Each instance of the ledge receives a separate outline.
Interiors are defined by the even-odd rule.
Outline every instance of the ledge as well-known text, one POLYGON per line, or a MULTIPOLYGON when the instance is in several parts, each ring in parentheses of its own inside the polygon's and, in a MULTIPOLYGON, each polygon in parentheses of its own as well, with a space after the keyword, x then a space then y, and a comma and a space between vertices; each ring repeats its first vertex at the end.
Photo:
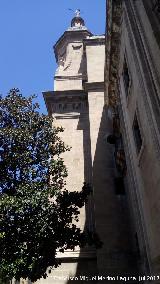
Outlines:
POLYGON ((84 83, 84 88, 86 92, 94 91, 99 92, 100 91, 104 91, 104 81, 102 82, 88 82, 84 83))
POLYGON ((84 259, 96 259, 97 255, 96 257, 96 250, 94 249, 89 249, 91 250, 84 249, 82 250, 78 249, 80 250, 76 250, 74 251, 68 250, 63 253, 57 252, 56 258, 65 259, 63 260, 70 259, 68 260, 79 259, 77 260, 84 259))

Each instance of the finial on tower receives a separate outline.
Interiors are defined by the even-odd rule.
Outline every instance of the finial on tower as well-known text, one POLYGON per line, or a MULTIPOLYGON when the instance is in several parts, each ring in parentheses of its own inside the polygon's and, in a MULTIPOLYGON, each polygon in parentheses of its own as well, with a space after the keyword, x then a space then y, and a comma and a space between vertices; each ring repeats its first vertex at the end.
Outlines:
POLYGON ((76 17, 80 17, 80 9, 76 9, 75 14, 76 17))

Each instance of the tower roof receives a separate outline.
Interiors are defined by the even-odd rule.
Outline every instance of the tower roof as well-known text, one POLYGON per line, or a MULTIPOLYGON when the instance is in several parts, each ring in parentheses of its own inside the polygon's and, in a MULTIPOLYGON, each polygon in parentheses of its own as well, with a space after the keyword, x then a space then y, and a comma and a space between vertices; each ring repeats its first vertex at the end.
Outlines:
POLYGON ((75 16, 73 17, 71 21, 71 25, 63 34, 58 40, 54 46, 55 56, 56 56, 56 60, 58 60, 57 52, 60 46, 64 46, 65 43, 68 43, 68 39, 70 40, 75 38, 80 39, 86 38, 88 36, 92 36, 92 34, 87 28, 83 19, 80 15, 80 11, 78 8, 75 12, 75 16))
POLYGON ((75 12, 75 17, 72 18, 71 23, 71 27, 68 28, 68 31, 72 31, 73 29, 73 31, 78 30, 87 30, 86 26, 85 28, 85 23, 83 19, 80 15, 80 9, 77 9, 75 12))

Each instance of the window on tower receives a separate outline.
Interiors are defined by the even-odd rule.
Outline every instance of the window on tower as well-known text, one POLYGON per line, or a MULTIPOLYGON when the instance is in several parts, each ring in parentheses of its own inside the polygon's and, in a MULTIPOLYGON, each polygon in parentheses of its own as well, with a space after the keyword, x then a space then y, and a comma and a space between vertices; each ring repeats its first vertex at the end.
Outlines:
POLYGON ((139 153, 142 145, 142 138, 140 129, 136 113, 135 115, 132 128, 133 130, 133 134, 135 142, 137 152, 139 153))
POLYGON ((124 86, 126 94, 126 96, 128 96, 130 88, 131 83, 129 71, 127 62, 126 57, 124 57, 123 70, 123 74, 122 72, 123 78, 124 86))

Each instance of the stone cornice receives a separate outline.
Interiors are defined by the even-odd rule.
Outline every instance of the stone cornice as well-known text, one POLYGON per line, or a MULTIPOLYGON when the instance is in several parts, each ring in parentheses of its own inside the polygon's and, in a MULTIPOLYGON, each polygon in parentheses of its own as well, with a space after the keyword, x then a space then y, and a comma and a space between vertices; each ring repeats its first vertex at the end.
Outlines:
POLYGON ((56 75, 53 77, 57 80, 58 79, 62 80, 61 79, 67 80, 65 79, 70 80, 82 79, 82 77, 83 77, 81 73, 79 76, 79 74, 75 76, 71 75, 72 76, 68 75, 63 76, 57 75, 56 75))
POLYGON ((85 91, 83 90, 60 90, 58 91, 48 91, 42 92, 45 99, 46 98, 52 98, 56 96, 57 97, 58 95, 58 97, 62 96, 60 97, 69 96, 67 97, 71 96, 75 96, 73 97, 81 95, 85 96, 83 95, 85 95, 85 91))
POLYGON ((99 44, 97 45, 104 44, 105 44, 105 36, 103 35, 99 35, 101 36, 91 36, 84 39, 83 38, 84 47, 87 45, 96 45, 99 44))
POLYGON ((84 90, 65 90, 63 91, 51 91, 43 92, 43 95, 47 109, 49 114, 52 114, 52 106, 53 104, 62 103, 72 103, 82 101, 87 101, 87 95, 84 90))
POLYGON ((86 92, 92 91, 96 91, 96 92, 100 91, 104 91, 104 81, 102 82, 85 82, 84 84, 84 88, 86 92))

